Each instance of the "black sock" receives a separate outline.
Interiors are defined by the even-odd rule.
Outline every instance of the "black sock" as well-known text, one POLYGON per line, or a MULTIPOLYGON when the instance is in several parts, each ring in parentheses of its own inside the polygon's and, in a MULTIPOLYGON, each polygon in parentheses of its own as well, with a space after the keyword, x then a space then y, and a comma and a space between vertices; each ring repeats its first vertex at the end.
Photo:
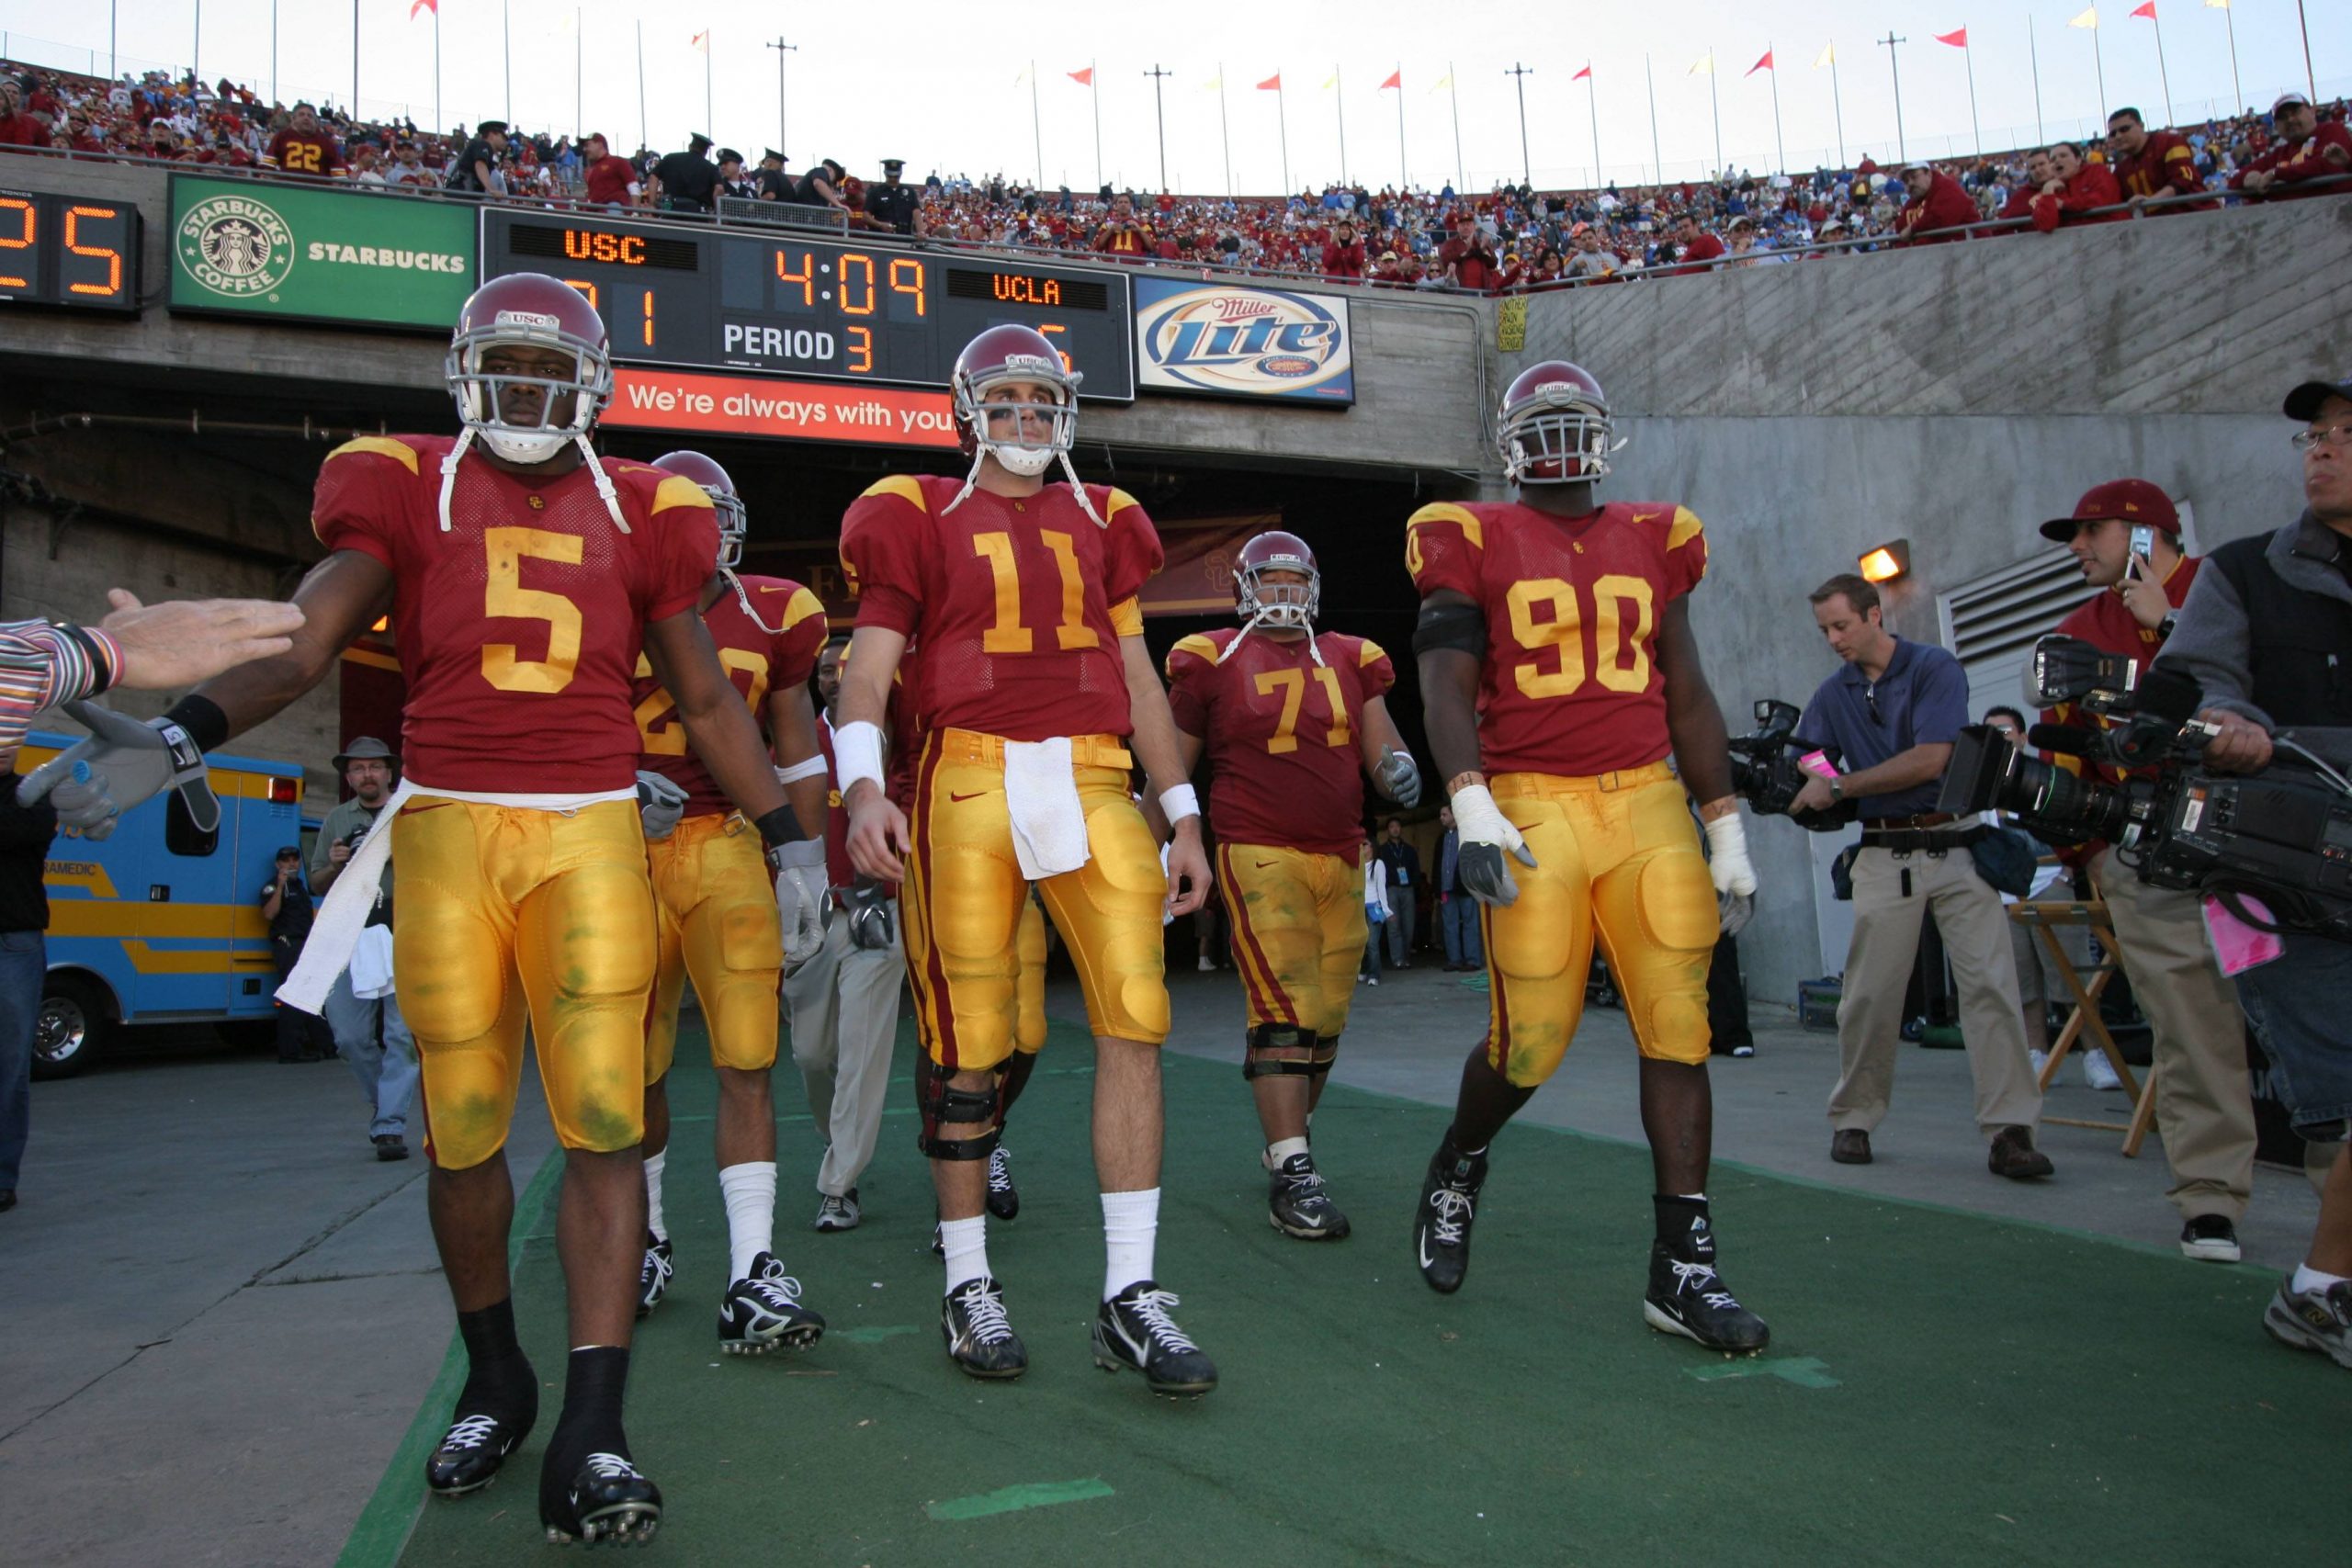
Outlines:
POLYGON ((1702 1196, 1655 1194, 1653 1198, 1657 1241, 1659 1246, 1690 1260, 1713 1263, 1715 1251, 1708 1200, 1702 1196))
POLYGON ((630 1353, 627 1348, 594 1346, 570 1351, 563 1409, 544 1454, 540 1487, 542 1519, 568 1518, 567 1501, 570 1485, 592 1453, 612 1453, 625 1460, 631 1458, 623 1431, 621 1416, 630 1353))
POLYGON ((1449 1141, 1457 1152, 1483 1154, 1498 1133, 1534 1093, 1534 1088, 1511 1085, 1490 1063, 1484 1044, 1472 1051, 1464 1064, 1449 1141))
POLYGON ((511 1296, 486 1308, 458 1314, 458 1329, 469 1354, 469 1375, 456 1404, 457 1416, 489 1415, 526 1434, 535 1422, 537 1407, 537 1385, 534 1371, 517 1342, 511 1296))

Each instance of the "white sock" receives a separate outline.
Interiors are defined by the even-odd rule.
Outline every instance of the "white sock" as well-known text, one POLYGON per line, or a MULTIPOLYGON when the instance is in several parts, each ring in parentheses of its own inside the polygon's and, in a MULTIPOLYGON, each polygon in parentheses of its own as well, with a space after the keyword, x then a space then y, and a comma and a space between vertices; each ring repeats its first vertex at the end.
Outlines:
POLYGON ((662 1152, 647 1156, 643 1160, 644 1178, 648 1195, 648 1228, 656 1241, 666 1241, 668 1237, 663 1214, 662 1186, 666 1157, 666 1147, 662 1152))
POLYGON ((1305 1136, 1279 1140, 1267 1145, 1261 1161, 1270 1172, 1280 1168, 1286 1160, 1294 1155, 1309 1153, 1309 1142, 1305 1136))
POLYGON ((757 1255, 773 1250, 774 1211, 776 1189, 776 1165, 774 1161, 742 1163, 724 1168, 718 1172, 729 1223, 731 1280, 749 1279, 757 1255))
POLYGON ((1102 1194, 1106 1246, 1106 1269, 1102 1300, 1109 1301, 1133 1283, 1153 1278, 1157 1219, 1160 1190, 1158 1187, 1146 1190, 1102 1194))
POLYGON ((2291 1289, 2298 1293, 2314 1293, 2323 1292, 2335 1284, 2344 1282, 2346 1277, 2335 1275, 2315 1269, 2307 1263, 2300 1263, 2293 1277, 2291 1289))
POLYGON ((938 1222, 945 1265, 945 1292, 952 1293, 965 1284, 989 1274, 985 1241, 986 1214, 965 1219, 938 1222))

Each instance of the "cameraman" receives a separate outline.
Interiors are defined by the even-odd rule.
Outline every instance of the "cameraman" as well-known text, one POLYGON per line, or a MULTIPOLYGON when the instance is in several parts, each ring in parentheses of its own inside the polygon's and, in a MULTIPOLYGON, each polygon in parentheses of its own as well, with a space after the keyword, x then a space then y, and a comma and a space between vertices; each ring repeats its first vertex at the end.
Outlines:
MULTIPOLYGON (((2272 761, 2272 730, 2283 731, 2340 766, 2352 753, 2352 692, 2340 667, 2352 644, 2352 380, 2299 385, 2285 398, 2285 415, 2298 423, 2306 509, 2299 519, 2270 535, 2236 540, 2216 550, 2188 595, 2161 663, 2197 681, 2209 705, 2199 716, 2222 728, 2204 754, 2209 767, 2256 773, 2272 761)), ((2352 1008, 2352 945, 2311 934, 2289 933, 2279 957, 2236 976, 2238 998, 2270 1060, 2296 1131, 2309 1142, 2338 1145, 2323 1184, 2319 1221, 2306 1258, 2266 1308, 2265 1327, 2283 1343, 2324 1353, 2352 1369, 2352 1161, 2343 1145, 2352 1111, 2352 1038, 2343 1021, 2352 1008)))
MULTIPOLYGON (((2145 883, 2104 842, 2066 852, 2069 863, 2086 863, 2108 908, 2118 953, 2136 1000, 2153 1024, 2157 1123, 2175 1181, 2168 1194, 2183 1218, 2180 1249, 2190 1258, 2235 1262, 2241 1255, 2234 1225, 2249 1201, 2256 1134, 2244 1054, 2244 1027, 2234 994, 2218 969, 2197 896, 2145 883)), ((2177 513, 2161 488, 2143 479, 2120 479, 2095 486, 2082 496, 2071 515, 2041 524, 2041 534, 2073 552, 2086 585, 2104 591, 2064 618, 2055 630, 2132 660, 2139 671, 2163 649, 2202 562, 2181 552, 2177 513)), ((2111 727, 2110 722, 2068 703, 2042 716, 2052 725, 2111 727)), ((2093 764, 2106 783, 2120 783, 2125 773, 2110 766, 2093 764)), ((2061 756, 2057 764, 2080 772, 2080 761, 2061 756)))
POLYGON ((1916 963, 1924 912, 1932 906, 1959 989, 1963 1039, 1975 1085, 1975 1115, 1989 1144, 1988 1168, 2016 1180, 2051 1175, 2053 1166, 2032 1142, 2042 1098, 2030 1066, 2006 917, 1997 893, 1979 875, 1970 848, 1985 828, 1934 807, 1958 731, 1969 723, 1967 682, 1955 658, 1942 648, 1904 641, 1884 629, 1877 589, 1856 574, 1834 576, 1809 596, 1817 624, 1845 667, 1820 685, 1794 732, 1806 746, 1836 751, 1844 771, 1838 778, 1811 778, 1789 807, 1792 816, 1852 802, 1865 830, 1851 869, 1854 921, 1838 1012, 1841 1077, 1829 1100, 1833 1161, 1871 1163, 1870 1134, 1888 1109, 1906 978, 1916 963))

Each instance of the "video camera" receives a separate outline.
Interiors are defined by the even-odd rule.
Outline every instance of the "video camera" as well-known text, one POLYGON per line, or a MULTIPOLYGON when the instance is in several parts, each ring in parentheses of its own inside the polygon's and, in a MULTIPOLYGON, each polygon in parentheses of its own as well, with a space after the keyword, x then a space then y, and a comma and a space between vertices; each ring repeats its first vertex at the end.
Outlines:
POLYGON ((2052 635, 2036 643, 2027 686, 2040 707, 2071 702, 2112 722, 2111 729, 2035 724, 2027 738, 2038 749, 2124 770, 2154 769, 2111 784, 2018 751, 1990 726, 1962 729, 1936 807, 1959 815, 1994 809, 2013 815, 2027 830, 2054 845, 2106 840, 2145 883, 2214 897, 2245 923, 2265 931, 2302 931, 2352 942, 2352 784, 2318 759, 2282 740, 2275 764, 2257 775, 2221 774, 2202 766, 2201 752, 2220 729, 2195 717, 2202 694, 2194 680, 2159 666, 2144 669, 2078 639, 2052 635), (2263 900, 2268 919, 2248 910, 2248 897, 2263 900))
MULTIPOLYGON (((1755 704, 1756 731, 1728 739, 1734 791, 1760 815, 1783 815, 1812 776, 1801 766, 1792 732, 1801 716, 1798 706, 1782 701, 1765 699, 1755 704)), ((1792 819, 1815 831, 1835 831, 1853 820, 1853 804, 1848 801, 1830 810, 1806 813, 1792 819)))

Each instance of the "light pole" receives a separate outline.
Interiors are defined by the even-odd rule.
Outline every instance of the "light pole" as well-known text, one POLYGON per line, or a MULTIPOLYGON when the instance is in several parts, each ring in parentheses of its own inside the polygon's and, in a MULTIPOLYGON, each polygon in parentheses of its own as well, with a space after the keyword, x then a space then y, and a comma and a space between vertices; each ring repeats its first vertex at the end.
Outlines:
POLYGON ((1533 70, 1515 62, 1514 66, 1504 73, 1514 76, 1522 141, 1522 182, 1532 186, 1532 160, 1529 153, 1525 112, 1523 79, 1525 75, 1533 73, 1533 70))

